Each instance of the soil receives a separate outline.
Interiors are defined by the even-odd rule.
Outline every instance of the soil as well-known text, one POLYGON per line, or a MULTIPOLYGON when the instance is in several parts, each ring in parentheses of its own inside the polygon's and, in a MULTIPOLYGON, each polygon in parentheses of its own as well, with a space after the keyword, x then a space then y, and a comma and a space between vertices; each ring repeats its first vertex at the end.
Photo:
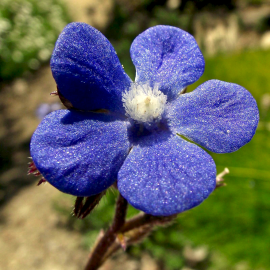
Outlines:
POLYGON ((60 219, 59 215, 52 207, 52 200, 58 196, 59 192, 48 184, 39 187, 32 185, 22 189, 16 196, 5 205, 1 212, 1 223, 0 228, 1 232, 0 251, 1 249, 0 264, 0 269, 4 269, 15 270, 19 269, 36 270, 59 270, 64 269, 69 270, 82 269, 88 255, 88 251, 81 248, 81 235, 75 232, 70 232, 58 226, 60 219))

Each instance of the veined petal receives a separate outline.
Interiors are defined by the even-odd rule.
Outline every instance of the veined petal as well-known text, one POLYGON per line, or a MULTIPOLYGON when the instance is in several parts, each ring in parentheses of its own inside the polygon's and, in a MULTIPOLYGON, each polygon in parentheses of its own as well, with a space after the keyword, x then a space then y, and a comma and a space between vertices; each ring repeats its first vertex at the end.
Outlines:
POLYGON ((150 83, 151 88, 156 84, 158 84, 161 91, 168 96, 169 101, 177 96, 177 94, 187 86, 198 80, 203 73, 205 64, 203 56, 193 36, 186 32, 176 27, 160 25, 150 28, 139 35, 136 38, 132 43, 130 51, 132 60, 136 68, 136 82, 143 83, 150 83))
POLYGON ((255 133, 259 119, 259 114, 256 102, 250 93, 244 88, 236 84, 215 80, 210 80, 201 85, 194 91, 180 96, 168 106, 168 112, 169 124, 174 131, 183 135, 207 149, 217 153, 229 153, 237 150, 245 144, 249 142, 255 133))
POLYGON ((89 110, 106 109, 119 112, 124 114, 124 109, 122 103, 122 92, 130 87, 131 80, 124 71, 120 63, 116 53, 113 47, 103 34, 96 29, 84 23, 72 23, 66 26, 58 38, 51 60, 51 67, 53 75, 58 87, 58 89, 63 96, 70 101, 75 108, 83 110, 89 110))
POLYGON ((130 147, 128 139, 126 122, 118 120, 106 114, 82 113, 74 111, 60 110, 51 113, 42 121, 33 135, 30 148, 32 158, 36 166, 46 180, 58 189, 63 192, 78 196, 90 196, 99 193, 107 188, 116 180, 118 171, 127 155, 130 147))
POLYGON ((138 145, 133 147, 131 152, 126 159, 118 174, 118 188, 120 192, 132 206, 149 214, 159 216, 167 216, 182 212, 196 206, 209 196, 214 189, 216 184, 216 171, 215 164, 210 155, 196 145, 188 142, 177 136, 164 133, 162 134, 156 134, 146 138, 138 145))

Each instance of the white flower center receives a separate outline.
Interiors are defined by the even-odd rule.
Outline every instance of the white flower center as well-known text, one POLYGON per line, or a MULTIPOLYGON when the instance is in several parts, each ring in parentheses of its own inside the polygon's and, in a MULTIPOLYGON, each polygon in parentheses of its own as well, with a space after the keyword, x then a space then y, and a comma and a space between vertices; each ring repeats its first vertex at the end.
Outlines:
POLYGON ((141 123, 147 123, 155 121, 160 120, 164 111, 166 102, 168 97, 162 93, 162 92, 158 90, 158 84, 153 88, 150 87, 149 84, 139 85, 141 84, 132 84, 129 90, 124 93, 122 99, 124 107, 128 116, 133 119, 141 123))

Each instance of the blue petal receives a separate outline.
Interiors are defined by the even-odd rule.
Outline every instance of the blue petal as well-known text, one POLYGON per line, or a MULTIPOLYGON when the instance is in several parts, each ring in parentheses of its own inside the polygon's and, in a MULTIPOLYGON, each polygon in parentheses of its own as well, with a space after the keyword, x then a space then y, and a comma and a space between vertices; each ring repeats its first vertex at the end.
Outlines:
POLYGON ((90 196, 98 193, 106 189, 116 180, 118 172, 129 150, 129 145, 127 131, 126 122, 120 121, 108 115, 102 114, 86 113, 64 110, 59 110, 48 115, 39 126, 33 135, 31 142, 31 155, 36 166, 48 182, 61 191, 67 193, 77 196, 90 196))
POLYGON ((182 95, 168 106, 168 111, 169 123, 172 129, 211 151, 218 153, 227 153, 235 151, 250 141, 255 133, 259 119, 259 114, 256 102, 250 93, 244 88, 236 84, 215 80, 211 80, 206 82, 190 93, 182 95))
POLYGON ((59 90, 62 95, 71 102, 74 107, 83 110, 107 109, 113 111, 124 113, 124 109, 122 103, 122 92, 130 86, 131 80, 124 71, 120 63, 116 53, 110 42, 96 29, 84 23, 71 23, 64 28, 57 41, 51 60, 51 69, 59 90))
POLYGON ((188 142, 175 135, 161 134, 156 134, 144 139, 140 144, 134 147, 121 168, 118 174, 118 188, 123 197, 134 207, 151 215, 164 216, 172 215, 189 209, 196 206, 209 196, 214 189, 216 184, 216 171, 215 164, 210 155, 196 145, 188 142))
POLYGON ((136 82, 141 83, 149 82, 152 87, 155 83, 159 84, 159 89, 168 96, 168 100, 175 98, 177 94, 187 86, 198 80, 203 73, 205 64, 203 56, 194 38, 188 33, 178 28, 170 26, 156 26, 151 28, 150 28, 138 36, 133 42, 131 48, 131 57, 136 69, 136 82))

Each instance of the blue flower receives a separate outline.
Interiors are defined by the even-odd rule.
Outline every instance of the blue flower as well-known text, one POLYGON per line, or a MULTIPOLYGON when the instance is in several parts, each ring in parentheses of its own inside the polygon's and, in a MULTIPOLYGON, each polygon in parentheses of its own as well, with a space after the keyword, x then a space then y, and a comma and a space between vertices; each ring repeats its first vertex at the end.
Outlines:
POLYGON ((57 110, 46 116, 33 135, 31 142, 31 155, 36 166, 48 182, 63 192, 78 196, 89 196, 97 194, 105 190, 117 180, 118 188, 123 197, 136 208, 153 215, 166 216, 184 211, 200 204, 216 187, 216 166, 210 155, 198 146, 178 136, 180 134, 207 149, 217 153, 227 153, 235 151, 251 140, 255 132, 259 118, 256 102, 250 93, 239 85, 215 80, 207 81, 191 93, 180 94, 186 86, 198 80, 204 70, 204 60, 195 40, 191 35, 180 29, 169 26, 155 26, 142 33, 133 41, 130 52, 132 60, 136 68, 136 79, 134 84, 123 70, 116 53, 109 41, 97 29, 82 23, 71 23, 63 30, 56 44, 51 60, 51 69, 60 94, 72 104, 73 110, 57 110))

